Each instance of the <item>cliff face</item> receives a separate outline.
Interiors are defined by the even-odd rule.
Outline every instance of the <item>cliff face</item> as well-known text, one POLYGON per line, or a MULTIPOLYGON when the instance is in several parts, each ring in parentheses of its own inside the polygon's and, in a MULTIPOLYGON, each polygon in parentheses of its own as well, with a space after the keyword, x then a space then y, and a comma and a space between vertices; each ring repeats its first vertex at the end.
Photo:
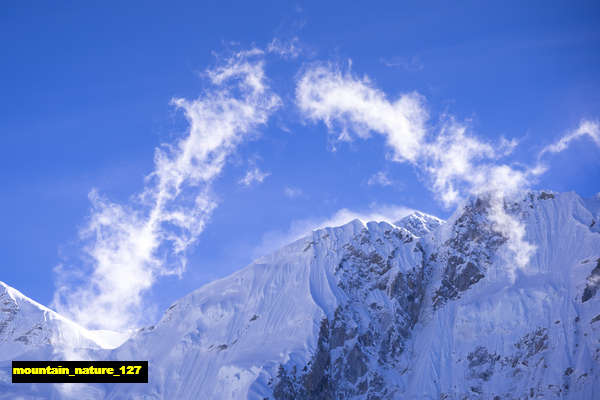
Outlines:
POLYGON ((458 210, 446 225, 416 239, 413 249, 421 255, 398 270, 389 269, 387 278, 364 277, 364 271, 376 271, 378 257, 345 257, 349 262, 339 277, 338 285, 347 293, 349 301, 342 301, 331 318, 323 318, 314 356, 305 366, 279 369, 274 398, 359 398, 372 399, 405 398, 457 399, 472 398, 498 399, 529 398, 594 398, 600 393, 598 383, 600 362, 600 303, 595 294, 600 281, 600 237, 594 228, 599 212, 573 194, 555 194, 540 192, 504 204, 505 211, 526 227, 526 241, 536 247, 530 262, 520 269, 511 264, 505 248, 511 239, 496 231, 489 217, 490 205, 483 199, 474 199, 458 210), (381 303, 370 303, 369 296, 381 298, 381 303))
MULTIPOLYGON (((492 399, 553 398, 592 399, 600 396, 600 243, 599 201, 585 201, 574 194, 534 192, 503 204, 504 212, 524 227, 524 241, 536 247, 527 265, 516 266, 511 258, 512 238, 498 229, 487 199, 471 199, 446 222, 419 212, 393 224, 353 221, 341 227, 322 229, 263 258, 231 276, 205 286, 174 303, 156 325, 143 329, 121 346, 97 357, 120 359, 149 359, 151 382, 147 385, 93 385, 87 393, 94 398, 337 399, 492 399)), ((30 388, 22 386, 18 393, 25 394, 30 388)))

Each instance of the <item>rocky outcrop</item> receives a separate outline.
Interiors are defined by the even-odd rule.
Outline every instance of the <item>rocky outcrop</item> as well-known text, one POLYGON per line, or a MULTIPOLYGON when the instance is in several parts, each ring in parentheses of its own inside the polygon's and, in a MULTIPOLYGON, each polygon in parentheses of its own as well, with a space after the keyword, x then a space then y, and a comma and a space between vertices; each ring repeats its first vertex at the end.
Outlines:
POLYGON ((582 295, 582 300, 581 298, 582 303, 586 302, 596 295, 597 291, 600 286, 600 258, 596 260, 596 266, 587 278, 587 284, 582 295))
POLYGON ((491 262, 491 254, 508 240, 492 228, 492 224, 487 219, 489 203, 485 198, 476 198, 465 206, 461 215, 454 221, 450 237, 443 244, 437 254, 438 261, 443 265, 443 276, 440 287, 436 290, 433 299, 434 307, 439 308, 449 300, 458 298, 461 292, 465 291, 482 279, 485 275, 485 271, 491 262))

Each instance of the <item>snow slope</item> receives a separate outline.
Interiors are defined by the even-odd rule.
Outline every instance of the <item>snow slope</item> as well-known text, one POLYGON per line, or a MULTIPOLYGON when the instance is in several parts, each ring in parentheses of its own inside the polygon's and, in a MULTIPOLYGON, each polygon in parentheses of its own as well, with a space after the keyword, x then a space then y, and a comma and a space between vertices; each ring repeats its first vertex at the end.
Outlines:
MULTIPOLYGON (((446 222, 419 212, 394 223, 353 221, 340 227, 320 229, 230 276, 207 285, 174 303, 155 326, 147 327, 114 350, 92 350, 98 359, 149 359, 151 381, 146 385, 87 385, 76 396, 89 398, 200 399, 512 399, 523 398, 592 399, 600 397, 600 230, 600 200, 583 200, 574 193, 531 192, 518 199, 505 200, 504 209, 525 226, 525 240, 536 247, 532 257, 523 268, 515 266, 509 250, 511 239, 496 231, 490 215, 490 205, 484 197, 469 200, 446 222)), ((2 359, 27 351, 12 333, 2 359)), ((32 395, 41 385, 0 386, 11 394, 32 395)), ((58 398, 70 394, 48 385, 44 394, 58 398)), ((35 325, 36 317, 24 317, 18 326, 25 330, 35 325)))
MULTIPOLYGON (((79 358, 88 353, 96 355, 102 349, 108 349, 116 347, 124 341, 125 337, 119 333, 107 331, 90 331, 65 318, 48 308, 32 300, 3 282, 0 282, 0 398, 14 398, 15 393, 20 393, 22 388, 11 384, 10 365, 10 360, 46 360, 72 358, 79 358)), ((42 388, 35 388, 36 395, 45 398, 44 393, 50 393, 42 388)), ((26 399, 33 395, 28 387, 26 399)))
MULTIPOLYGON (((478 281, 437 307, 427 307, 414 333, 414 366, 410 372, 408 393, 415 398, 528 398, 559 398, 592 399, 600 397, 600 322, 600 302, 597 296, 586 299, 585 292, 594 273, 600 278, 600 235, 592 229, 598 219, 575 193, 556 194, 540 192, 506 205, 526 226, 526 240, 537 247, 533 257, 524 269, 516 269, 516 279, 511 279, 506 272, 512 268, 510 261, 499 257, 503 246, 476 261, 477 271, 470 276, 481 276, 478 281)), ((477 230, 468 232, 474 224, 460 226, 466 214, 468 221, 485 213, 473 204, 449 221, 450 233, 441 233, 435 251, 438 255, 437 268, 443 275, 432 281, 427 298, 434 299, 451 275, 454 256, 469 260, 477 257, 477 251, 486 252, 495 246, 486 237, 485 221, 477 230), (461 246, 466 242, 474 244, 466 250, 461 246), (486 244, 483 249, 478 249, 479 242, 486 244)))

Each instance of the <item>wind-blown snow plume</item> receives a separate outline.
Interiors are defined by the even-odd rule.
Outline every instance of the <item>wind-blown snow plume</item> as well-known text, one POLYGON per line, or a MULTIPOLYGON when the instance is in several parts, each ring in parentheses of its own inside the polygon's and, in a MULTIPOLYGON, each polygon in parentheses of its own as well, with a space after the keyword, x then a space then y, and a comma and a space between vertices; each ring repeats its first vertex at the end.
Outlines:
POLYGON ((269 116, 280 104, 280 100, 269 88, 265 82, 262 51, 255 49, 233 55, 223 64, 205 73, 212 85, 197 100, 175 99, 171 102, 184 112, 189 124, 188 134, 171 144, 166 144, 156 150, 154 171, 147 177, 145 189, 128 204, 115 204, 93 190, 90 195, 92 210, 89 220, 81 235, 86 244, 84 250, 88 262, 85 268, 57 267, 58 288, 54 298, 57 309, 87 327, 121 330, 133 327, 140 321, 143 294, 161 275, 180 274, 186 267, 185 252, 203 230, 216 204, 210 193, 210 184, 220 173, 228 157, 245 138, 260 125, 266 123, 269 116), (73 281, 80 283, 74 290, 73 281))
POLYGON ((359 78, 332 65, 320 65, 306 70, 299 78, 296 90, 296 98, 300 110, 312 121, 322 120, 332 132, 339 132, 339 139, 351 140, 353 134, 364 139, 372 132, 383 135, 395 161, 411 163, 426 174, 432 189, 446 206, 457 204, 467 195, 485 196, 491 198, 490 218, 496 229, 510 239, 508 247, 514 254, 514 260, 520 267, 526 264, 533 250, 532 246, 525 242, 523 229, 517 220, 506 212, 503 205, 503 199, 527 187, 531 179, 542 172, 541 168, 517 168, 501 163, 500 159, 509 154, 516 145, 516 141, 501 140, 498 144, 486 143, 468 133, 467 126, 448 116, 444 117, 437 132, 427 125, 427 111, 422 97, 416 93, 401 94, 396 100, 390 100, 365 77, 359 78))
POLYGON ((358 211, 345 208, 340 209, 332 215, 321 218, 310 218, 295 220, 291 222, 287 230, 275 230, 267 232, 263 235, 261 242, 253 251, 253 256, 258 257, 263 256, 283 246, 301 238, 309 234, 315 230, 327 227, 334 227, 343 225, 353 220, 358 219, 364 222, 377 221, 384 221, 393 223, 414 212, 415 210, 402 206, 395 205, 373 204, 366 210, 362 210, 358 211))

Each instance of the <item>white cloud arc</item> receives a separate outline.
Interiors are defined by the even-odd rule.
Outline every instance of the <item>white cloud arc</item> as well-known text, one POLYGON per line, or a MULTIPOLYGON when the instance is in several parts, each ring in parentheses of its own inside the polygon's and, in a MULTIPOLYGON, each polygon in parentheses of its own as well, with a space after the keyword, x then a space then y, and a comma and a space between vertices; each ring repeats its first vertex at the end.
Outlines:
POLYGON ((144 318, 143 295, 161 275, 181 274, 186 266, 185 252, 196 240, 203 230, 217 204, 210 192, 210 184, 221 172, 228 157, 253 130, 265 123, 281 102, 265 83, 262 51, 254 50, 235 54, 218 67, 206 72, 213 86, 196 100, 174 99, 173 104, 185 113, 189 127, 186 135, 172 144, 165 144, 155 152, 155 170, 147 177, 144 190, 128 204, 113 203, 93 190, 90 194, 92 209, 89 219, 81 234, 84 245, 86 266, 57 266, 57 289, 53 302, 58 311, 87 327, 117 330, 124 330, 137 326, 144 318))

